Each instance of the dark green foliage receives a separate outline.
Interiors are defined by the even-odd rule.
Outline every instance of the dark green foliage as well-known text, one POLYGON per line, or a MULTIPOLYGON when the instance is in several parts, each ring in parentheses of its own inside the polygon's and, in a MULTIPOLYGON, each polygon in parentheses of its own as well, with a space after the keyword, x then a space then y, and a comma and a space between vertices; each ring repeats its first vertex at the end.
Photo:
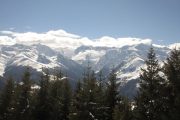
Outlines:
POLYGON ((116 75, 114 71, 113 69, 109 76, 108 81, 108 83, 106 93, 106 103, 108 110, 107 116, 107 120, 112 120, 113 118, 113 114, 116 103, 117 105, 118 95, 118 84, 116 82, 116 75))
POLYGON ((30 74, 29 69, 25 72, 21 82, 16 84, 14 83, 12 79, 7 80, 7 84, 1 92, 0 97, 0 120, 179 120, 180 116, 180 50, 174 49, 171 53, 167 60, 164 64, 163 69, 160 67, 157 59, 153 49, 151 47, 146 62, 145 60, 146 66, 142 71, 140 75, 140 86, 139 91, 135 99, 130 101, 128 98, 124 97, 119 94, 119 85, 116 81, 116 74, 113 69, 108 78, 108 79, 103 78, 101 71, 98 77, 97 77, 94 71, 89 66, 83 75, 83 79, 78 81, 75 89, 72 89, 68 79, 68 77, 64 77, 61 71, 56 70, 53 75, 46 69, 43 69, 43 73, 39 82, 39 88, 34 89, 30 79, 30 74))
POLYGON ((62 101, 61 103, 62 99, 62 81, 60 81, 59 77, 57 80, 53 81, 52 80, 50 91, 50 101, 53 106, 52 109, 51 113, 51 117, 49 117, 53 120, 57 120, 62 119, 62 101))
POLYGON ((95 111, 97 103, 96 102, 96 98, 95 94, 97 87, 95 75, 93 71, 92 72, 90 68, 88 68, 86 73, 84 73, 82 85, 81 82, 78 83, 76 91, 74 97, 75 95, 73 106, 74 106, 73 110, 74 109, 73 113, 71 113, 71 118, 74 118, 80 120, 85 120, 83 119, 90 120, 95 119, 95 111))
POLYGON ((45 71, 44 75, 41 76, 40 85, 40 89, 37 94, 37 99, 35 105, 34 112, 33 110, 34 118, 34 119, 41 120, 49 120, 51 115, 52 108, 52 104, 50 100, 50 93, 49 88, 50 90, 50 78, 48 70, 45 70, 45 71))
POLYGON ((69 120, 70 106, 71 101, 72 93, 71 89, 70 84, 67 78, 65 78, 62 82, 62 102, 61 100, 62 104, 62 120, 69 120))
POLYGON ((61 72, 62 71, 57 71, 57 69, 54 76, 54 80, 52 81, 51 81, 49 89, 50 91, 50 102, 53 106, 52 105, 52 110, 50 112, 50 118, 53 120, 57 120, 62 119, 63 114, 62 111, 63 113, 62 108, 63 104, 62 103, 62 85, 63 87, 62 83, 63 83, 61 79, 62 79, 63 75, 61 72))
POLYGON ((162 119, 164 110, 162 104, 163 106, 163 98, 161 95, 162 90, 164 86, 164 79, 159 75, 161 71, 161 69, 159 66, 158 61, 154 52, 153 48, 151 48, 148 54, 147 60, 145 61, 147 69, 142 69, 142 73, 140 76, 140 86, 138 95, 136 98, 136 106, 137 104, 136 111, 136 116, 138 120, 160 120, 162 119))
POLYGON ((166 105, 168 109, 167 110, 169 117, 169 119, 174 120, 179 120, 180 116, 180 50, 175 49, 171 51, 170 55, 167 59, 167 62, 165 62, 164 69, 164 71, 167 77, 168 83, 168 84, 167 88, 165 92, 168 99, 168 100, 166 105))
POLYGON ((96 112, 95 110, 96 115, 95 113, 97 119, 100 120, 105 120, 107 119, 108 109, 106 102, 106 93, 105 95, 106 90, 104 81, 103 81, 104 79, 102 75, 102 73, 101 71, 98 77, 98 81, 96 81, 98 85, 97 84, 96 94, 95 92, 96 100, 96 104, 97 102, 96 107, 96 112))
POLYGON ((40 82, 40 88, 37 92, 35 107, 33 111, 33 115, 35 120, 37 119, 38 120, 69 120, 69 109, 71 101, 71 87, 67 78, 68 77, 63 77, 63 73, 62 75, 61 71, 57 71, 54 76, 52 81, 50 80, 50 76, 48 71, 46 70, 40 82))
POLYGON ((118 102, 114 109, 114 113, 113 116, 114 120, 133 120, 133 114, 131 109, 132 109, 131 103, 128 99, 124 97, 125 98, 119 98, 118 102))
POLYGON ((95 119, 102 120, 104 119, 104 110, 105 106, 104 91, 102 83, 98 82, 95 76, 94 70, 93 72, 90 68, 90 66, 84 74, 82 82, 80 80, 78 83, 74 94, 73 101, 71 109, 70 119, 73 120, 82 120, 86 119, 87 120, 91 120, 95 119))
POLYGON ((31 83, 29 70, 27 67, 27 69, 24 74, 24 75, 20 84, 19 83, 16 89, 15 101, 14 106, 15 107, 14 110, 13 115, 15 119, 22 120, 29 120, 30 118, 30 103, 31 99, 30 101, 31 97, 30 93, 31 91, 31 83))
POLYGON ((12 102, 14 93, 14 89, 15 85, 13 80, 12 79, 11 77, 10 79, 8 79, 5 87, 2 92, 0 96, 0 120, 6 120, 10 118, 11 118, 12 108, 12 102))
POLYGON ((83 108, 83 101, 82 97, 83 99, 82 92, 82 84, 80 80, 77 82, 76 88, 74 92, 74 93, 71 106, 69 118, 71 119, 69 120, 82 120, 84 115, 83 114, 84 109, 83 108))

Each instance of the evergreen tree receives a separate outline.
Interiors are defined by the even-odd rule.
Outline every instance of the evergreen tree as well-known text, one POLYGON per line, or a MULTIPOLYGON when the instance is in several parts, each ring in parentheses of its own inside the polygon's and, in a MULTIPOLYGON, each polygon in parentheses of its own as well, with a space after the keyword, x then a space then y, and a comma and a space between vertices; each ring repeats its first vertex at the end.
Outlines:
POLYGON ((50 99, 51 103, 53 106, 51 112, 51 117, 49 117, 53 120, 60 120, 58 119, 65 120, 69 120, 69 112, 71 100, 72 93, 71 92, 71 87, 68 79, 66 78, 68 77, 63 77, 63 75, 61 71, 56 71, 55 75, 54 76, 54 81, 51 82, 50 85, 51 83, 50 90, 50 99))
POLYGON ((167 62, 165 62, 164 69, 165 75, 167 76, 168 84, 167 91, 164 92, 167 93, 168 101, 166 105, 168 106, 167 112, 169 113, 169 119, 174 120, 179 120, 180 116, 180 50, 176 49, 175 49, 171 51, 170 55, 167 59, 167 62))
POLYGON ((140 76, 140 86, 137 98, 136 99, 136 104, 137 106, 135 110, 136 112, 136 118, 139 120, 161 120, 163 117, 164 108, 163 107, 163 97, 161 96, 162 94, 162 89, 164 86, 164 79, 158 74, 161 72, 161 68, 159 66, 157 58, 156 60, 156 55, 152 47, 150 50, 148 54, 147 59, 145 62, 146 64, 146 68, 144 69, 142 69, 142 73, 140 76))
POLYGON ((106 93, 105 88, 105 78, 103 78, 103 75, 101 70, 98 75, 98 79, 97 84, 98 84, 96 89, 95 96, 96 104, 95 115, 98 120, 106 120, 107 116, 108 110, 106 106, 106 96, 105 91, 106 93))
POLYGON ((30 91, 31 93, 31 84, 30 75, 29 68, 27 68, 22 79, 22 80, 17 87, 16 91, 14 92, 16 92, 15 105, 14 115, 15 119, 22 120, 29 120, 30 118, 30 109, 31 95, 30 91))
POLYGON ((73 99, 74 103, 74 107, 73 107, 75 111, 72 113, 71 114, 71 119, 73 118, 79 120, 85 120, 83 119, 90 120, 97 119, 96 112, 95 112, 97 109, 97 103, 96 99, 97 85, 98 87, 96 79, 95 74, 91 69, 92 68, 88 67, 86 72, 84 74, 82 84, 81 83, 81 82, 78 83, 76 92, 75 93, 75 98, 73 99))
POLYGON ((129 98, 119 98, 118 102, 114 109, 113 119, 114 118, 113 120, 133 120, 133 116, 131 108, 131 104, 129 100, 127 99, 129 98))
POLYGON ((3 89, 1 94, 0 97, 0 120, 7 120, 11 118, 12 104, 14 94, 14 90, 15 86, 14 82, 11 77, 10 79, 8 79, 4 89, 3 89))
POLYGON ((40 84, 40 89, 37 94, 36 103, 35 107, 33 111, 34 117, 34 119, 41 120, 49 120, 51 115, 52 108, 52 104, 50 100, 50 79, 49 72, 46 68, 44 71, 44 73, 41 77, 40 84))
POLYGON ((62 112, 62 81, 60 80, 54 80, 56 81, 52 81, 50 91, 50 101, 53 106, 51 112, 51 117, 49 117, 53 120, 57 120, 62 119, 62 115, 63 117, 62 112))
POLYGON ((63 78, 63 74, 61 70, 54 68, 54 81, 59 81, 63 78))
POLYGON ((62 120, 69 120, 70 109, 72 94, 71 87, 68 79, 67 78, 63 80, 62 89, 62 120))
POLYGON ((62 89, 63 84, 62 79, 63 75, 61 71, 57 70, 56 70, 54 74, 54 80, 49 84, 51 85, 50 88, 50 101, 53 106, 51 112, 51 117, 49 117, 53 120, 57 120, 62 119, 63 116, 62 105, 63 107, 62 102, 62 95, 63 87, 62 89))
POLYGON ((82 93, 83 89, 82 91, 82 84, 80 80, 79 79, 76 85, 76 88, 74 92, 71 105, 70 112, 69 116, 70 120, 83 120, 83 101, 82 97, 83 99, 82 93))
POLYGON ((109 76, 108 81, 107 89, 106 94, 106 102, 108 110, 107 119, 107 120, 111 120, 113 119, 113 115, 114 109, 118 99, 118 86, 119 86, 116 82, 116 75, 114 70, 113 69, 109 76))
POLYGON ((105 102, 101 99, 103 96, 102 83, 99 84, 96 78, 94 71, 90 70, 87 74, 85 78, 86 81, 84 81, 84 95, 85 95, 87 99, 86 104, 87 102, 88 111, 89 119, 101 119, 101 118, 103 114, 101 116, 100 111, 100 110, 104 110, 102 109, 103 105, 103 102, 105 102))

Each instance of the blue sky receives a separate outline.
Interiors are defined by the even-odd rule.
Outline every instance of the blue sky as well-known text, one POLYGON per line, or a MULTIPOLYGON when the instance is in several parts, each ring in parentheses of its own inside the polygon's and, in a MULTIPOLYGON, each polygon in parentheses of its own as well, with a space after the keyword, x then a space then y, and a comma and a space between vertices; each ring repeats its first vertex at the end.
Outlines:
POLYGON ((180 42, 180 0, 0 0, 0 31, 5 30, 11 30, 21 32, 33 31, 34 32, 45 32, 49 30, 53 30, 62 29, 67 31, 67 32, 76 34, 82 36, 88 37, 92 39, 97 38, 104 36, 119 37, 129 37, 148 38, 152 39, 155 43, 164 44, 168 44, 176 42, 180 42))

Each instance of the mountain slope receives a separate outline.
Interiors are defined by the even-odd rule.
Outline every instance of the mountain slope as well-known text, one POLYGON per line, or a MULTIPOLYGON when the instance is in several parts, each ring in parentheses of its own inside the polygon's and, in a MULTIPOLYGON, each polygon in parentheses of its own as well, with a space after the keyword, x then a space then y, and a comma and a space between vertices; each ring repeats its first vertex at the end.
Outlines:
MULTIPOLYGON (((28 32, 24 33, 20 33, 9 31, 0 31, 1 35, 0 36, 0 75, 8 76, 9 75, 13 75, 17 77, 17 74, 22 74, 24 70, 24 66, 28 66, 32 67, 31 71, 37 74, 40 72, 42 67, 50 68, 51 72, 53 68, 59 68, 66 74, 71 78, 74 78, 75 80, 79 79, 82 75, 84 68, 89 64, 97 74, 101 70, 106 77, 112 69, 115 69, 118 78, 118 82, 121 82, 121 88, 124 94, 130 95, 134 94, 137 89, 140 70, 141 67, 144 68, 144 61, 146 58, 148 51, 151 46, 152 40, 148 39, 132 38, 114 38, 106 36, 96 39, 91 40, 91 39, 68 33, 62 30, 57 30, 55 31, 50 31, 43 33, 28 32)), ((171 49, 175 47, 179 47, 179 43, 176 43, 166 46, 152 44, 154 48, 158 58, 161 61, 165 60, 167 56, 171 49)), ((16 78, 20 80, 20 77, 16 78)), ((33 77, 36 78, 36 76, 33 77)))
MULTIPOLYGON (((92 67, 96 72, 97 73, 100 71, 102 71, 106 77, 109 74, 112 69, 114 69, 117 75, 118 80, 121 84, 121 89, 122 93, 129 96, 133 96, 136 93, 138 84, 139 75, 141 71, 140 69, 145 67, 144 66, 144 60, 146 59, 148 51, 151 46, 150 44, 144 44, 140 43, 142 44, 128 45, 118 48, 113 47, 109 47, 103 48, 88 46, 82 46, 79 48, 77 48, 78 51, 74 57, 73 55, 73 59, 78 62, 78 63, 84 65, 86 62, 86 66, 88 62, 94 67, 92 67), (95 54, 92 53, 97 53, 95 54)), ((161 65, 163 60, 165 60, 170 50, 168 47, 164 47, 156 45, 152 45, 157 55, 157 58, 160 62, 161 65)))
POLYGON ((58 52, 44 45, 39 44, 28 46, 20 44, 14 44, 16 45, 6 46, 1 46, 0 66, 1 70, 1 72, 0 70, 1 75, 8 76, 10 75, 17 76, 17 80, 21 79, 20 78, 17 74, 23 75, 24 67, 27 66, 31 67, 33 69, 30 71, 35 71, 35 73, 37 73, 41 71, 42 67, 43 67, 47 68, 51 70, 55 68, 58 69, 60 69, 70 77, 76 79, 77 79, 81 76, 78 75, 83 73, 83 67, 77 63, 65 57, 58 52))

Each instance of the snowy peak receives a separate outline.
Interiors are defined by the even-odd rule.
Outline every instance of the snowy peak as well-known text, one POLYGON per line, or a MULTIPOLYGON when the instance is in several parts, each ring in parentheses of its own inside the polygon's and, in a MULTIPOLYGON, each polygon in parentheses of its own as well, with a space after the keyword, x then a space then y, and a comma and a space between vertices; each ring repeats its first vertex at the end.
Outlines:
POLYGON ((49 31, 44 33, 28 32, 24 33, 20 33, 9 31, 1 31, 0 40, 0 75, 8 73, 12 70, 14 74, 24 66, 31 66, 33 70, 37 71, 41 71, 41 68, 44 67, 51 69, 56 68, 60 68, 63 72, 68 74, 72 78, 76 78, 81 77, 84 69, 89 63, 93 69, 97 74, 99 71, 103 71, 104 75, 107 76, 111 69, 115 69, 118 78, 118 82, 122 82, 125 87, 126 85, 125 91, 132 91, 127 93, 129 94, 133 91, 131 90, 135 91, 138 81, 140 69, 144 67, 144 61, 146 58, 149 49, 152 45, 157 55, 158 60, 162 61, 165 60, 171 49, 176 47, 180 47, 180 43, 176 43, 168 46, 162 45, 153 44, 152 40, 150 39, 130 38, 132 37, 124 38, 115 38, 107 36, 102 37, 97 39, 91 39, 73 34, 67 32, 62 30, 57 30, 53 31, 49 31))
MULTIPOLYGON (((84 66, 86 65, 87 67, 87 63, 91 63, 92 67, 96 72, 101 71, 105 71, 106 74, 108 74, 111 69, 115 69, 119 78, 123 79, 130 80, 134 77, 138 77, 140 69, 141 66, 142 68, 144 64, 144 60, 146 59, 148 51, 151 46, 152 45, 141 43, 140 44, 130 45, 128 45, 120 47, 102 47, 86 46, 82 46, 78 48, 75 51, 75 55, 71 58, 80 64, 84 66)), ((165 60, 170 49, 167 47, 160 47, 156 45, 153 45, 154 48, 156 53, 159 60, 165 60)))
POLYGON ((175 43, 173 44, 172 44, 167 47, 171 48, 169 49, 180 48, 180 43, 175 43))
POLYGON ((40 54, 45 54, 43 55, 47 56, 51 57, 56 55, 58 53, 49 47, 45 45, 43 45, 39 43, 40 44, 35 44, 33 45, 34 49, 36 49, 39 53, 40 54))
MULTIPOLYGON (((83 68, 77 63, 66 57, 65 57, 58 52, 52 49, 47 46, 40 44, 36 44, 28 46, 20 44, 14 44, 16 45, 6 46, 1 46, 0 65, 0 71, 1 75, 5 74, 7 71, 11 71, 12 67, 25 66, 29 66, 33 68, 33 69, 37 71, 41 71, 42 67, 45 67, 51 69, 57 68, 62 69, 62 71, 68 74, 69 72, 70 77, 74 77, 76 78, 78 77, 77 73, 79 73, 83 71, 83 68), (76 68, 79 72, 75 73, 74 72, 76 68)), ((17 71, 12 71, 15 72, 17 71)))
POLYGON ((9 45, 18 44, 31 45, 40 43, 47 46, 57 50, 62 51, 64 52, 66 56, 71 56, 75 49, 76 49, 81 46, 85 46, 104 47, 120 47, 128 45, 145 44, 151 44, 152 42, 153 41, 149 39, 131 38, 132 37, 126 38, 115 38, 107 36, 104 36, 100 38, 96 39, 90 39, 86 37, 82 37, 74 34, 69 33, 63 30, 52 30, 44 33, 28 32, 22 33, 10 31, 0 31, 0 44, 3 45, 9 45))

